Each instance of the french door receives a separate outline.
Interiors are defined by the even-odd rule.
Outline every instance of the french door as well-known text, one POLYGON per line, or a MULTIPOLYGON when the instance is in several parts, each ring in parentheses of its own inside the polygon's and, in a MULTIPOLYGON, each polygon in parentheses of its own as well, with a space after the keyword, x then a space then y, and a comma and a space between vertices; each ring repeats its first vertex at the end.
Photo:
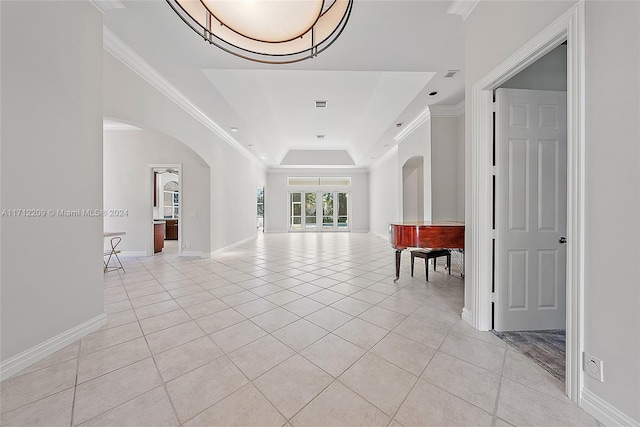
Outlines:
POLYGON ((309 192, 293 192, 289 193, 289 229, 292 231, 348 231, 350 227, 348 208, 348 192, 324 191, 311 191, 309 192))

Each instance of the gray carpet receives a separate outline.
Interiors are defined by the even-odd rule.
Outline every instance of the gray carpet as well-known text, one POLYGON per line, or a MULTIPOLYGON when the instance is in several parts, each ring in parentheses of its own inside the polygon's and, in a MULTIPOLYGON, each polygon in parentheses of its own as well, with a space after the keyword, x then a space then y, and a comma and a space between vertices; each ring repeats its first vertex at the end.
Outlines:
POLYGON ((499 332, 494 331, 494 334, 509 344, 534 361, 560 381, 564 382, 565 378, 565 330, 540 330, 538 331, 521 331, 499 332))

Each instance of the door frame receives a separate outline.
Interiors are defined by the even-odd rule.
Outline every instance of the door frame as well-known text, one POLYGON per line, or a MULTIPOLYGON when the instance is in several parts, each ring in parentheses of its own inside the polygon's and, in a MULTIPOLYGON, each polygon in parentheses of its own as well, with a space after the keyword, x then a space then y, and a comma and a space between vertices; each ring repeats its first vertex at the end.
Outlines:
MULTIPOLYGON (((179 201, 178 206, 178 256, 182 256, 182 246, 183 224, 182 220, 183 202, 182 163, 175 163, 171 164, 147 164, 148 171, 147 194, 147 206, 149 206, 147 217, 147 222, 149 225, 147 229, 147 256, 154 256, 154 240, 153 209, 154 173, 154 169, 165 169, 169 168, 178 170, 179 201)), ((157 203, 161 203, 159 199, 157 203)))
POLYGON ((567 262, 566 293, 566 363, 565 392, 572 401, 581 404, 580 392, 583 382, 581 363, 584 333, 584 282, 585 164, 585 4, 581 0, 484 77, 471 87, 471 123, 470 148, 470 173, 471 179, 466 239, 468 251, 467 277, 470 287, 465 299, 468 305, 463 309, 463 318, 480 331, 491 329, 492 257, 492 222, 493 206, 492 199, 493 93, 495 89, 563 42, 567 40, 567 262))

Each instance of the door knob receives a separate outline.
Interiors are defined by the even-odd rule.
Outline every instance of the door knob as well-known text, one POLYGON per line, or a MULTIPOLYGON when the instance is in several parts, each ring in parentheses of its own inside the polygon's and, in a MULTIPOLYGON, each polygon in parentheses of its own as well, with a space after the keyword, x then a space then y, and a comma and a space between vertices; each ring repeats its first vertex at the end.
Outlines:
POLYGON ((565 244, 567 240, 566 241, 566 237, 562 236, 564 237, 560 237, 559 242, 561 244, 565 244))

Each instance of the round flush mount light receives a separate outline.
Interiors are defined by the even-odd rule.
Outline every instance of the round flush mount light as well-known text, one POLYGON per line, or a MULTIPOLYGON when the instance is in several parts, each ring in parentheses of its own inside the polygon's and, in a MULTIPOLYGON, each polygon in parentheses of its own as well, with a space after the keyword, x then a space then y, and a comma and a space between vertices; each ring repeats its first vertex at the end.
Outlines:
POLYGON ((432 97, 438 95, 438 91, 433 91, 428 94, 428 95, 432 97))
POLYGON ((399 128, 404 124, 401 122, 398 123, 396 123, 396 127, 399 128))
POLYGON ((237 132, 238 130, 238 128, 236 127, 230 127, 230 130, 233 132, 237 132))
POLYGON ((314 57, 326 49, 340 36, 348 21, 354 0, 165 0, 186 24, 206 41, 227 52, 242 58, 262 63, 281 64, 297 62, 314 57))

